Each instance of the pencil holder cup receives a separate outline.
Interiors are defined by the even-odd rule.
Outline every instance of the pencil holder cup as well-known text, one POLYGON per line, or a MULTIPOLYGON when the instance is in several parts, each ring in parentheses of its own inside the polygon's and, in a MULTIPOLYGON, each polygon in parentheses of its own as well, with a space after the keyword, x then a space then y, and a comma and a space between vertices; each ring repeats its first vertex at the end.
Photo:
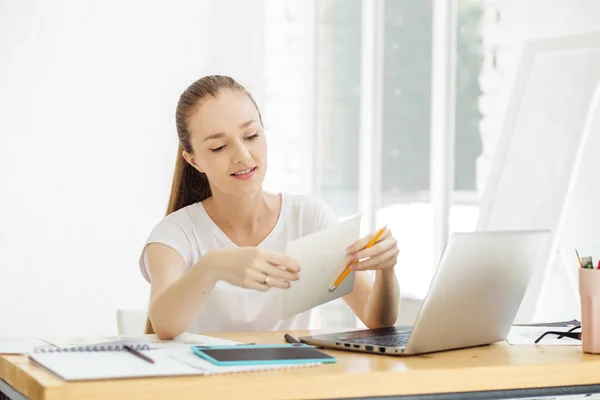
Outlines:
POLYGON ((582 349, 585 353, 600 354, 600 270, 594 269, 579 268, 579 287, 581 306, 581 329, 582 349))

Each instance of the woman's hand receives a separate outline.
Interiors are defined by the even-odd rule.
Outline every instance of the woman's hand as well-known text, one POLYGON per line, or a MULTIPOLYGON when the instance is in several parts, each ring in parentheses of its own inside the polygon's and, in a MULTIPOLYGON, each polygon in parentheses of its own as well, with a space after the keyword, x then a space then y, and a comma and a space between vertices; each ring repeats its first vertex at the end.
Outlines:
POLYGON ((390 270, 394 268, 396 264, 399 251, 397 244, 397 240, 393 237, 391 231, 386 228, 382 235, 372 247, 368 248, 364 248, 377 233, 375 232, 353 243, 348 249, 348 253, 353 270, 390 270))
POLYGON ((254 247, 245 247, 241 248, 226 248, 209 251, 201 259, 211 271, 214 280, 222 280, 234 285, 255 290, 266 291, 272 287, 283 288, 290 288, 290 282, 299 278, 300 265, 292 259, 283 255, 254 247))

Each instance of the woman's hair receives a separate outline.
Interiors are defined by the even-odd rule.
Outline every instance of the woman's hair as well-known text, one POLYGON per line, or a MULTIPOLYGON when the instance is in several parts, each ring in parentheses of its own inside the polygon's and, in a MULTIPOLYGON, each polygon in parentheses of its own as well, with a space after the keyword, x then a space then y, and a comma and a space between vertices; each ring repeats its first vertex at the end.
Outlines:
POLYGON ((241 85, 229 76, 213 75, 203 77, 190 85, 181 95, 178 102, 176 112, 176 125, 179 141, 175 168, 167 211, 167 215, 189 205, 202 201, 213 195, 206 175, 198 171, 185 160, 182 154, 184 150, 190 154, 194 154, 191 144, 190 132, 188 128, 189 118, 197 109, 203 101, 209 98, 216 98, 220 91, 225 90, 239 91, 248 96, 255 106, 259 114, 259 118, 262 123, 259 109, 251 94, 241 85))

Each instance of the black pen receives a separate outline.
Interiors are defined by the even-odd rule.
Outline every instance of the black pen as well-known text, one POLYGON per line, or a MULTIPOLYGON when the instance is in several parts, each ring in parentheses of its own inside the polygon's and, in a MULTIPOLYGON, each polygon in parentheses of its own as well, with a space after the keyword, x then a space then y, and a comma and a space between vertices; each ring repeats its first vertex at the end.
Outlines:
POLYGON ((154 360, 151 358, 143 354, 132 347, 127 345, 124 345, 123 348, 129 352, 150 363, 153 363, 154 365, 154 360))
POLYGON ((284 336, 284 339, 289 343, 295 344, 300 343, 302 343, 299 340, 290 335, 286 333, 284 336))

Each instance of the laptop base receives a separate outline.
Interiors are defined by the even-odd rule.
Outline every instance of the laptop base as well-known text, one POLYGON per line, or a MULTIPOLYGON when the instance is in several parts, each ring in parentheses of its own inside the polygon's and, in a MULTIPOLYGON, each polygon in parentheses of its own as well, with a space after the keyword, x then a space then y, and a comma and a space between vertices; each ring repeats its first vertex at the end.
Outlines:
POLYGON ((369 329, 328 334, 324 334, 300 337, 299 340, 304 343, 321 347, 334 349, 349 350, 368 353, 372 352, 381 354, 396 355, 402 355, 404 351, 412 330, 412 326, 394 326, 396 327, 373 329, 369 329))

